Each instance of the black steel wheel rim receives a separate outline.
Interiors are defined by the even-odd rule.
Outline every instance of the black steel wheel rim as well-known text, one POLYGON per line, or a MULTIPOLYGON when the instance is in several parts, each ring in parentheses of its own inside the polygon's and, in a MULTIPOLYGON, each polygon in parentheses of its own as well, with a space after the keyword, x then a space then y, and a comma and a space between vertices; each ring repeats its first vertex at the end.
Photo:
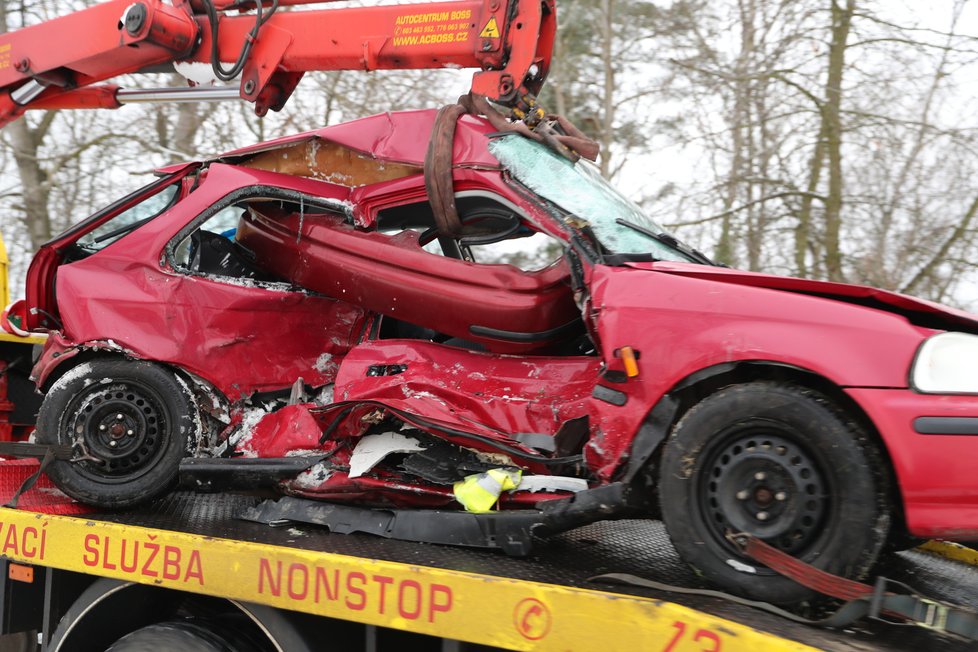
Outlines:
POLYGON ((831 478, 825 471, 823 460, 802 442, 800 434, 785 425, 762 420, 752 420, 732 426, 718 435, 706 454, 697 489, 697 515, 717 541, 732 554, 742 556, 739 550, 725 538, 732 533, 748 533, 789 554, 801 558, 818 549, 818 545, 826 536, 830 519, 835 508, 831 478))
POLYGON ((139 477, 150 471, 165 454, 172 420, 166 405, 158 391, 144 383, 134 380, 126 380, 103 384, 99 383, 88 386, 69 404, 64 424, 67 438, 73 445, 74 463, 79 471, 92 479, 105 483, 124 483, 139 477))

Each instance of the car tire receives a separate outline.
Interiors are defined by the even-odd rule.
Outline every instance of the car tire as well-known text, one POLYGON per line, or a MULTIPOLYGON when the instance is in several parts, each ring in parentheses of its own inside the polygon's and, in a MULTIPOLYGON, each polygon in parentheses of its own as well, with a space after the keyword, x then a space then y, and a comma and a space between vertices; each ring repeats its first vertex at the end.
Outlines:
POLYGON ((827 572, 858 580, 869 572, 887 539, 890 522, 887 479, 880 454, 863 429, 824 396, 801 386, 769 382, 757 382, 724 388, 693 406, 676 424, 664 448, 660 468, 659 491, 663 521, 680 556, 707 579, 736 595, 788 606, 816 598, 817 594, 743 555, 724 535, 744 531, 827 572))
POLYGON ((189 442, 195 442, 200 431, 199 418, 195 401, 189 388, 167 369, 149 362, 117 359, 100 359, 78 365, 64 374, 47 392, 38 414, 37 439, 38 443, 72 446, 74 459, 53 461, 46 472, 60 489, 76 500, 101 508, 125 508, 146 502, 165 493, 176 483, 180 461, 186 454, 189 442))

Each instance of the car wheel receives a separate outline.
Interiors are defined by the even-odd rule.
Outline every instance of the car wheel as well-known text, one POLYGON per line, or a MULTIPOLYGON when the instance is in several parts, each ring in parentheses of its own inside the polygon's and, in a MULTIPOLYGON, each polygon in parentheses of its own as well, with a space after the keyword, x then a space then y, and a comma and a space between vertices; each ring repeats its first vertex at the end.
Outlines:
POLYGON ((800 386, 759 382, 724 388, 692 407, 677 423, 663 451, 659 484, 662 515, 668 532, 680 556, 704 576, 732 593, 777 604, 794 604, 817 597, 814 592, 743 556, 725 536, 730 533, 750 533, 771 545, 828 572, 859 580, 869 571, 887 539, 890 521, 887 481, 880 454, 861 427, 820 394, 800 386))
POLYGON ((74 456, 72 460, 56 460, 46 471, 58 487, 71 497, 94 506, 109 508, 129 507, 152 499, 166 492, 176 483, 180 461, 186 454, 188 441, 195 441, 200 429, 196 405, 189 388, 163 367, 149 362, 112 359, 84 363, 66 372, 47 392, 38 415, 37 436, 38 443, 71 445, 74 456))

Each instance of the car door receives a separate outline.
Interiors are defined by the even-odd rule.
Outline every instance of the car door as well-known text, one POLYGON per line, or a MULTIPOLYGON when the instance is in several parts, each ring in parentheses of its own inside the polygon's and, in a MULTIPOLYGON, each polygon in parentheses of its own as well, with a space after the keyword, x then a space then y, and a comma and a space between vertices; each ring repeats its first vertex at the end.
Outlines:
POLYGON ((294 198, 307 197, 310 205, 333 188, 327 184, 268 173, 255 173, 223 165, 212 165, 200 185, 161 217, 77 262, 61 266, 57 288, 64 332, 75 346, 97 346, 120 349, 134 357, 157 361, 183 369, 208 381, 233 401, 256 393, 287 389, 300 378, 307 385, 318 386, 332 382, 338 361, 362 331, 365 311, 346 302, 328 298, 289 283, 252 279, 240 268, 219 269, 194 267, 185 244, 199 232, 198 240, 222 240, 235 247, 234 235, 215 232, 230 213, 243 213, 251 201, 286 196, 294 198))

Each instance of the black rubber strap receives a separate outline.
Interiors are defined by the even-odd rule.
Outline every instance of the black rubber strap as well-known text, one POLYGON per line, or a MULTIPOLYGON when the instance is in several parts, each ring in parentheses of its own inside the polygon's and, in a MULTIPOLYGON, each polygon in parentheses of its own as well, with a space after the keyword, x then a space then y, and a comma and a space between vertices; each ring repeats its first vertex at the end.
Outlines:
POLYGON ((19 458, 34 457, 41 459, 38 469, 26 479, 8 502, 2 506, 16 509, 21 495, 32 488, 40 476, 55 459, 70 460, 74 454, 70 445, 47 445, 24 442, 0 442, 0 455, 19 458))
POLYGON ((39 459, 45 457, 49 452, 52 453, 55 459, 70 460, 73 456, 72 447, 69 445, 53 445, 37 444, 25 442, 0 442, 0 456, 4 456, 22 458, 34 457, 39 459))
POLYGON ((4 507, 16 509, 20 498, 22 494, 31 489, 44 471, 56 458, 53 448, 49 447, 47 451, 41 459, 41 461, 36 471, 26 479, 8 502, 4 504, 4 507))

